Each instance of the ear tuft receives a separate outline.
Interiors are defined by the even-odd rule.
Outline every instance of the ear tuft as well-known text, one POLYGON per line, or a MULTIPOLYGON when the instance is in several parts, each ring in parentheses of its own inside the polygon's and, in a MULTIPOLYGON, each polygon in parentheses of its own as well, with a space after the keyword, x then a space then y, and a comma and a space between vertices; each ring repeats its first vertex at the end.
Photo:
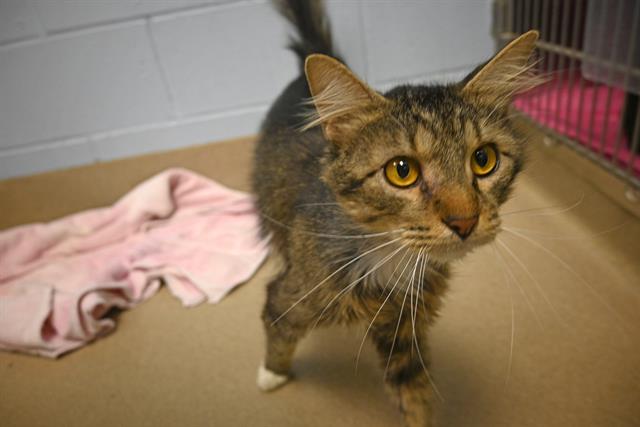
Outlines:
POLYGON ((463 93, 473 93, 493 103, 508 105, 515 94, 528 90, 542 83, 542 79, 533 74, 532 69, 535 64, 532 60, 536 42, 539 36, 537 31, 531 30, 512 41, 483 66, 464 84, 463 93))

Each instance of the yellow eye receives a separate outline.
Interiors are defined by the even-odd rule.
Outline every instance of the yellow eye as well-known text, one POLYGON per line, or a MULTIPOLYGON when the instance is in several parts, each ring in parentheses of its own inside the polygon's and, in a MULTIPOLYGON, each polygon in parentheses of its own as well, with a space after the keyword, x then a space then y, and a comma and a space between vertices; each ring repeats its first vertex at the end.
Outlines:
POLYGON ((415 183, 419 176, 419 165, 415 160, 405 157, 398 157, 389 161, 385 166, 384 170, 386 178, 392 185, 403 188, 403 187, 407 187, 415 183))
POLYGON ((470 160, 471 169, 474 174, 479 177, 485 177, 492 173, 496 168, 498 164, 498 154, 494 146, 490 144, 487 144, 475 150, 472 154, 470 160))

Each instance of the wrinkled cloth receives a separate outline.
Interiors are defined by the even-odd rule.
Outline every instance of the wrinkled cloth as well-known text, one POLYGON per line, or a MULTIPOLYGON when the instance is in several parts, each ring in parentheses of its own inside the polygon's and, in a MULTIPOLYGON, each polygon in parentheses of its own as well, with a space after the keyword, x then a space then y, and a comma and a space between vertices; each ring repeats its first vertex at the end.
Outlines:
POLYGON ((78 213, 46 224, 30 224, 0 232, 0 349, 24 352, 47 357, 57 357, 113 330, 116 322, 106 315, 112 308, 129 309, 151 297, 163 282, 185 307, 205 302, 216 303, 233 288, 251 277, 267 256, 267 241, 259 237, 259 218, 250 195, 229 189, 206 178, 183 169, 169 169, 141 183, 112 206, 78 213))

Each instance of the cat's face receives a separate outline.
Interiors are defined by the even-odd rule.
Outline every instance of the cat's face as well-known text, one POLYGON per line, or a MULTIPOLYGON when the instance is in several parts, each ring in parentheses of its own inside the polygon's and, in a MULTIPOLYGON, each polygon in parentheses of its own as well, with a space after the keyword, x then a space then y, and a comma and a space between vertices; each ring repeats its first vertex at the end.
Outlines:
POLYGON ((321 57, 318 64, 307 61, 307 75, 318 113, 313 124, 321 124, 326 138, 331 142, 323 167, 323 179, 333 191, 343 210, 365 230, 373 232, 390 232, 402 238, 400 243, 425 250, 431 258, 443 262, 458 258, 477 246, 492 241, 500 226, 498 208, 506 200, 514 179, 522 166, 524 140, 511 126, 507 107, 514 92, 523 86, 522 78, 538 34, 527 33, 507 47, 489 62, 459 84, 447 86, 397 87, 383 96, 373 91, 357 79, 341 64, 321 57))
POLYGON ((372 232, 399 231, 404 243, 423 248, 436 260, 446 261, 460 257, 476 246, 489 242, 495 237, 500 223, 498 208, 506 199, 512 183, 521 166, 523 158, 523 141, 512 129, 502 110, 495 111, 487 106, 475 105, 461 94, 458 86, 444 87, 400 87, 384 95, 388 101, 379 113, 357 132, 332 147, 324 168, 323 179, 334 191, 345 212, 366 230, 372 232))

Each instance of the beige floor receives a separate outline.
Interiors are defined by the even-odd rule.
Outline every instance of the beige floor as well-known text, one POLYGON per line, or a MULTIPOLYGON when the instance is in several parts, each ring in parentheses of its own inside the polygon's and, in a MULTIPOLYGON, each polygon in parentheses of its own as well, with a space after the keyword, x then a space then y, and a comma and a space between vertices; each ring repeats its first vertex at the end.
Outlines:
MULTIPOLYGON (((433 375, 444 400, 439 406, 442 426, 640 426, 640 224, 635 203, 624 208, 612 200, 623 194, 621 185, 563 147, 545 148, 536 141, 536 145, 529 168, 504 212, 551 206, 558 208, 505 216, 505 225, 535 231, 521 231, 536 244, 505 232, 499 237, 521 261, 515 261, 501 248, 506 265, 490 246, 459 263, 441 318, 432 333, 433 375), (572 210, 562 210, 581 200, 572 210)), ((185 309, 164 290, 141 307, 121 315, 116 333, 56 361, 0 352, 0 425, 8 426, 397 426, 399 418, 384 394, 381 384, 382 373, 371 348, 366 347, 356 374, 354 362, 363 329, 318 331, 303 341, 294 365, 296 380, 274 394, 260 394, 254 385, 254 374, 263 352, 263 338, 258 316, 264 297, 265 278, 273 271, 269 263, 254 278, 218 304, 185 309)), ((252 142, 241 140, 14 180, 0 182, 0 228, 26 222, 47 220, 82 209, 111 203, 137 182, 171 165, 186 166, 238 189, 247 189, 252 142)))

